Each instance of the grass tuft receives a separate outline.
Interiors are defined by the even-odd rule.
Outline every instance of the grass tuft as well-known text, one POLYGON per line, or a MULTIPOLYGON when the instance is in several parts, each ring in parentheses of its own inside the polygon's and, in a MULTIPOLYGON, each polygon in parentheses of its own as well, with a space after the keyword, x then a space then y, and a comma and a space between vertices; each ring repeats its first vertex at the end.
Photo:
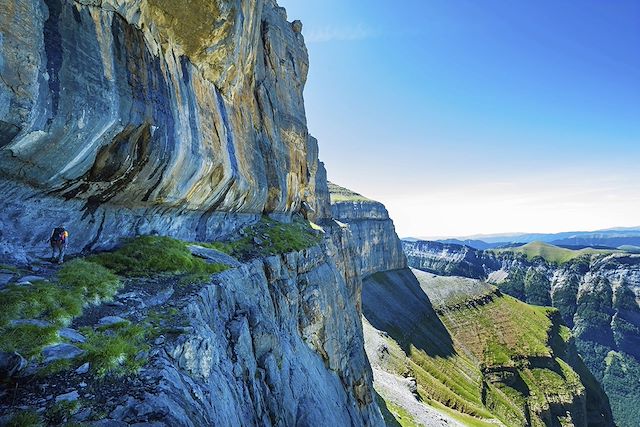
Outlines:
POLYGON ((44 426, 44 422, 40 415, 36 412, 31 410, 29 411, 25 411, 19 412, 13 415, 6 425, 8 427, 40 427, 44 426))
POLYGON ((240 259, 247 259, 300 251, 319 244, 322 240, 321 231, 315 228, 307 221, 297 218, 291 224, 283 223, 264 217, 260 222, 244 229, 244 237, 234 241, 203 243, 197 243, 202 246, 212 248, 240 259))
POLYGON ((134 325, 127 322, 121 322, 110 327, 94 330, 90 327, 82 329, 82 333, 87 337, 87 341, 79 346, 86 351, 85 360, 90 363, 92 368, 96 373, 98 377, 103 377, 108 374, 119 376, 136 373, 145 364, 146 360, 138 356, 151 348, 147 342, 149 335, 147 325, 134 325))
POLYGON ((58 278, 63 287, 82 296, 85 303, 98 304, 102 301, 110 300, 122 285, 117 276, 106 268, 101 265, 81 259, 77 259, 69 262, 58 272, 58 278))
POLYGON ((81 315, 84 307, 88 305, 111 299, 122 285, 118 277, 102 266, 85 260, 78 259, 69 262, 58 272, 57 281, 51 282, 36 282, 31 285, 12 285, 0 291, 0 350, 20 353, 24 358, 32 358, 38 356, 44 346, 59 342, 57 329, 70 323, 72 319, 81 315), (50 325, 45 327, 27 324, 10 325, 12 320, 31 320, 31 319, 48 321, 50 325))
POLYGON ((41 327, 36 325, 22 324, 23 325, 10 326, 0 329, 0 350, 7 352, 16 352, 28 359, 39 355, 43 347, 56 343, 59 339, 57 332, 58 328, 54 326, 41 327))

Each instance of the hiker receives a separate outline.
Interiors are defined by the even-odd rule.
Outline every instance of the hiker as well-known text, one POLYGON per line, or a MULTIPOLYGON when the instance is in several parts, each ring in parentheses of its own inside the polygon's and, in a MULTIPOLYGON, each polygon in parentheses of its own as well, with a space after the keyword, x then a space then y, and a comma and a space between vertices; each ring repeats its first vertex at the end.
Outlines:
POLYGON ((64 226, 59 226, 54 229, 50 238, 50 243, 52 250, 52 260, 56 260, 56 249, 58 252, 57 262, 61 264, 64 260, 64 256, 68 241, 69 234, 66 230, 64 226))

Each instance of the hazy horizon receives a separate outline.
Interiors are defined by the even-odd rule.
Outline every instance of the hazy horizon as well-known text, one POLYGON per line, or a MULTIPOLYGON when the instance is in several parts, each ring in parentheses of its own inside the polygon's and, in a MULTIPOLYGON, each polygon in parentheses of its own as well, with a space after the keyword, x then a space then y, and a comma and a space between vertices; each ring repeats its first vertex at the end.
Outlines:
POLYGON ((467 240, 465 239, 474 240, 483 240, 483 238, 512 237, 524 235, 539 234, 547 235, 545 234, 572 233, 594 233, 604 231, 619 230, 617 229, 626 230, 640 230, 640 225, 636 225, 638 226, 612 227, 591 230, 565 230, 549 232, 537 232, 517 231, 493 233, 486 233, 467 235, 437 235, 415 236, 405 236, 399 235, 400 239, 412 238, 416 238, 428 240, 439 240, 454 239, 467 240))
POLYGON ((287 8, 289 20, 301 19, 310 57, 310 72, 305 94, 309 131, 319 139, 321 160, 325 162, 330 180, 386 204, 400 236, 460 236, 520 231, 528 233, 591 230, 637 225, 640 211, 639 169, 640 145, 640 56, 636 53, 640 42, 640 3, 631 1, 564 3, 546 1, 525 3, 409 0, 401 6, 380 0, 329 1, 279 0, 287 8))

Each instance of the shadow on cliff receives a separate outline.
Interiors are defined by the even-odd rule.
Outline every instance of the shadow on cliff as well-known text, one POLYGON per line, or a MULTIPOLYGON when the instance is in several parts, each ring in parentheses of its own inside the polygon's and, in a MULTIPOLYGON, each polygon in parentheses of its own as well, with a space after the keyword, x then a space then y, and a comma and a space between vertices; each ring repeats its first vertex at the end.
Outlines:
POLYGON ((435 311, 426 293, 422 290, 416 277, 410 269, 404 269, 374 274, 364 281, 362 296, 363 313, 365 317, 374 328, 388 333, 401 347, 409 355, 411 346, 423 351, 431 357, 449 357, 455 354, 452 338, 435 311))

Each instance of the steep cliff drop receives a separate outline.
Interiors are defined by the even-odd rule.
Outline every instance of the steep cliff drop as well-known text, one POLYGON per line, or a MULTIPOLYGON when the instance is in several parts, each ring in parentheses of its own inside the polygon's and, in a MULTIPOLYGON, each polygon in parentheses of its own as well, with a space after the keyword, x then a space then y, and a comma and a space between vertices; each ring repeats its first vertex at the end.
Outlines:
POLYGON ((621 426, 635 426, 640 415, 638 404, 640 400, 640 355, 638 351, 640 340, 640 307, 638 303, 640 292, 640 256, 619 250, 589 249, 571 250, 540 242, 534 242, 518 247, 482 251, 459 245, 425 241, 402 243, 412 267, 442 275, 460 275, 484 279, 498 287, 500 291, 531 304, 556 307, 563 323, 572 329, 577 350, 588 368, 602 385, 610 401, 615 423, 621 426))
MULTIPOLYGON (((537 426, 541 425, 612 426, 611 412, 607 397, 577 354, 574 341, 557 310, 529 305, 503 294, 494 287, 476 279, 438 276, 407 268, 407 261, 398 249, 400 242, 384 206, 349 190, 330 183, 333 216, 351 232, 358 253, 366 260, 362 263, 363 284, 362 301, 366 351, 374 373, 374 387, 381 397, 380 405, 389 426, 397 423, 440 426, 451 425, 476 425, 537 426)), ((495 260, 472 251, 460 253, 439 246, 430 266, 453 272, 464 272, 481 277, 496 264, 495 260)), ((416 262, 416 257, 409 251, 410 262, 416 262)))

